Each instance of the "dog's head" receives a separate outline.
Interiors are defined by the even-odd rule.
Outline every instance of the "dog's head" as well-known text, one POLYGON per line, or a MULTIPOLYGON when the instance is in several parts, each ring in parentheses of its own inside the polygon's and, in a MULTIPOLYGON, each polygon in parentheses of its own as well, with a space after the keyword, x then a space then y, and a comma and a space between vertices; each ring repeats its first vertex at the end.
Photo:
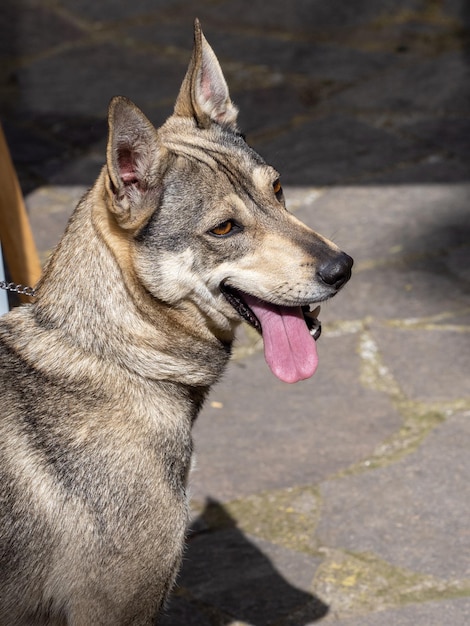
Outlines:
POLYGON ((303 224, 286 210, 279 174, 248 146, 237 128, 237 110, 232 102, 218 61, 196 21, 193 55, 172 115, 157 131, 138 108, 125 98, 117 97, 110 103, 107 161, 107 180, 108 206, 119 229, 132 241, 132 262, 135 275, 152 298, 183 310, 193 309, 195 327, 203 326, 222 340, 231 341, 236 323, 243 319, 263 333, 267 363, 281 380, 292 382, 311 376, 318 365, 314 338, 315 322, 307 324, 302 308, 334 296, 350 277, 353 260, 332 243, 303 224))

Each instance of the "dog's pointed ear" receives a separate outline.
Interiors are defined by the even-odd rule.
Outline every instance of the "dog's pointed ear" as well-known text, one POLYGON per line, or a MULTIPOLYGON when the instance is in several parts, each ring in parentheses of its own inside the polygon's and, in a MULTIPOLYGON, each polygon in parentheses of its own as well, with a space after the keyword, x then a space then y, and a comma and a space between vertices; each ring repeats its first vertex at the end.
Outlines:
POLYGON ((155 209, 158 203, 159 189, 155 184, 160 162, 160 151, 155 128, 138 107, 125 97, 117 96, 110 101, 108 116, 109 135, 107 148, 108 192, 111 198, 110 209, 114 214, 119 225, 126 230, 136 230, 146 222, 155 209))
POLYGON ((219 63, 215 54, 203 35, 199 21, 196 18, 194 26, 194 45, 191 60, 177 99, 174 111, 175 115, 195 118, 199 126, 207 129, 213 121, 236 129, 238 110, 231 101, 227 85, 219 63))

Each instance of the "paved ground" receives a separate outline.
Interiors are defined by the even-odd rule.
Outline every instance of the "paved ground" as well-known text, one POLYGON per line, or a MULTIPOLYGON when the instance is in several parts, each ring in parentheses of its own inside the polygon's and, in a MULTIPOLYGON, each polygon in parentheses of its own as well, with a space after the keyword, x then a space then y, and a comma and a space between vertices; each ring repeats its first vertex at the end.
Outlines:
POLYGON ((248 330, 242 332, 234 360, 223 382, 215 388, 195 428, 198 467, 191 478, 195 517, 184 568, 163 625, 305 626, 319 622, 344 626, 458 626, 470 623, 470 379, 470 5, 464 0, 301 0, 180 2, 169 0, 3 0, 0 15, 0 112, 25 193, 38 246, 44 258, 54 246, 77 199, 92 182, 103 162, 107 100, 118 92, 134 99, 157 124, 169 113, 189 57, 193 16, 200 16, 207 37, 219 55, 250 142, 282 172, 289 207, 317 230, 333 238, 357 260, 352 282, 336 300, 324 307, 319 370, 312 380, 290 387, 273 378, 264 362, 259 341, 248 330))

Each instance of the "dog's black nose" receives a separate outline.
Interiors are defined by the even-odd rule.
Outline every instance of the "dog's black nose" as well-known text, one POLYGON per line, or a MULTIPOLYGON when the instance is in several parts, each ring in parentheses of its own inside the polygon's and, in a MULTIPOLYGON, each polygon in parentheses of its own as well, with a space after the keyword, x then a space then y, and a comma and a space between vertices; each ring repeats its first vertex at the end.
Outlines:
POLYGON ((351 276, 351 269, 353 265, 353 260, 350 256, 343 252, 341 252, 332 259, 329 259, 318 269, 317 274, 320 279, 326 284, 338 290, 348 281, 351 276))

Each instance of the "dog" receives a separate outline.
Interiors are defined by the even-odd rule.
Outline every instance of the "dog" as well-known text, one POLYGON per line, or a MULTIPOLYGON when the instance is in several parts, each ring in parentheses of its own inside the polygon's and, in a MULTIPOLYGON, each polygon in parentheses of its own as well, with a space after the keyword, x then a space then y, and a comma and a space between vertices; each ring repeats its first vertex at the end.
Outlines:
POLYGON ((80 201, 38 284, 34 303, 18 307, 0 319, 0 365, 2 392, 0 451, 0 626, 53 625, 82 626, 147 626, 155 621, 171 589, 181 563, 188 517, 187 484, 192 451, 191 427, 212 384, 219 378, 230 356, 236 326, 243 320, 262 332, 266 360, 274 375, 289 383, 310 377, 318 366, 315 339, 319 329, 307 306, 333 297, 351 276, 352 258, 287 212, 278 173, 248 146, 237 127, 237 110, 232 101, 219 63, 196 21, 193 54, 172 114, 158 131, 135 105, 120 95, 110 102, 106 163, 93 187, 80 201))

